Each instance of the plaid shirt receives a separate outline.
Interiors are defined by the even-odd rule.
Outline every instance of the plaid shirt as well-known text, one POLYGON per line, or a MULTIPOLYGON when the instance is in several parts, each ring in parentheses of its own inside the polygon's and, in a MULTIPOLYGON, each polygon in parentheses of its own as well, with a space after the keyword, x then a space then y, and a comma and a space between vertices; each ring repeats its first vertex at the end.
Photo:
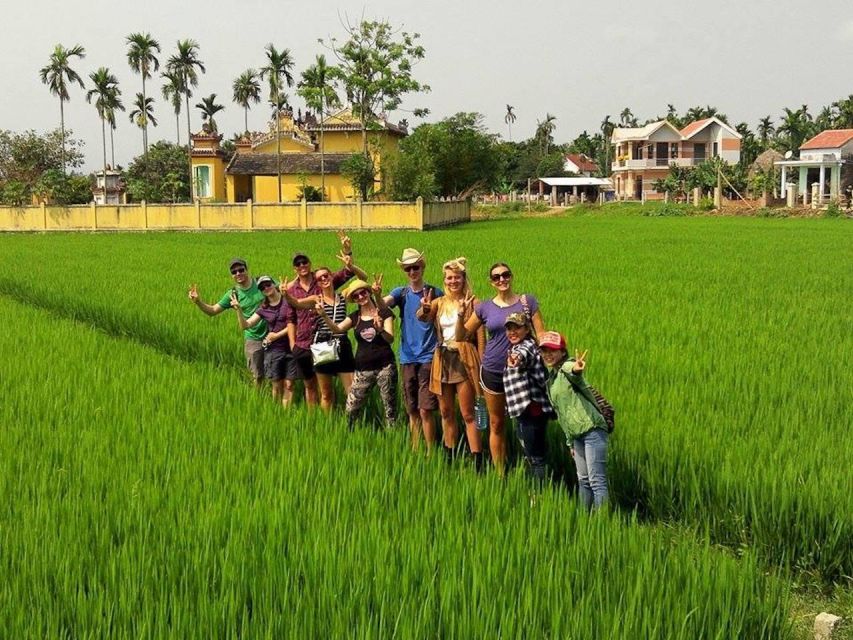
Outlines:
POLYGON ((512 417, 517 417, 523 414, 529 405, 534 402, 541 405, 543 414, 553 416, 555 412, 549 399, 547 389, 548 374, 538 348, 534 340, 530 336, 518 344, 511 347, 509 354, 516 354, 519 358, 519 363, 517 367, 506 367, 503 374, 507 412, 512 417))

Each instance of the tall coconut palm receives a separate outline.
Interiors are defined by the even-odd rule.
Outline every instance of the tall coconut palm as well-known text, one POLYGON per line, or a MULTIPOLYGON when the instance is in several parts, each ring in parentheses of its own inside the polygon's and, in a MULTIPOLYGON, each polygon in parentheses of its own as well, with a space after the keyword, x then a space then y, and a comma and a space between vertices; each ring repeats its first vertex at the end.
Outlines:
POLYGON ((550 145, 553 139, 553 133, 556 127, 555 122, 557 117, 549 113, 546 113, 545 119, 541 121, 537 121, 537 128, 534 137, 540 141, 545 156, 549 153, 550 145))
POLYGON ((63 175, 66 171, 65 162, 65 138, 64 115, 64 102, 69 100, 68 83, 78 83, 81 88, 85 88, 83 81, 79 75, 70 67, 72 58, 85 58, 85 50, 80 44, 67 49, 58 43, 49 59, 49 63, 40 70, 40 77, 42 82, 47 85, 52 94, 60 98, 61 136, 61 159, 63 175))
POLYGON ((610 120, 610 115, 606 115, 604 119, 601 123, 600 128, 602 135, 604 147, 604 175, 609 175, 611 171, 609 156, 613 131, 615 128, 615 124, 610 120))
POLYGON ((189 100, 191 93, 191 87, 198 86, 198 72, 204 73, 206 69, 199 57, 199 44, 191 39, 185 39, 177 42, 177 53, 170 56, 167 62, 167 70, 178 74, 180 78, 180 86, 185 98, 187 129, 188 151, 187 156, 189 176, 191 188, 191 197, 194 198, 195 194, 194 180, 192 174, 191 146, 191 126, 189 100))
POLYGON ((767 150, 770 136, 772 136, 775 130, 774 126, 772 123, 772 117, 768 115, 759 120, 757 130, 762 148, 767 150))
POLYGON ((86 93, 86 101, 91 104, 94 99, 94 104, 102 123, 103 163, 103 175, 104 203, 107 203, 107 169, 106 124, 109 112, 114 109, 115 101, 120 93, 117 78, 105 67, 101 67, 89 75, 93 88, 86 93))
POLYGON ((324 123, 327 109, 339 107, 341 103, 336 91, 333 77, 324 55, 317 55, 315 63, 303 72, 297 93, 305 100, 307 106, 319 113, 320 135, 320 162, 321 184, 321 195, 325 200, 325 186, 324 182, 325 172, 324 157, 325 153, 324 140, 324 123))
POLYGON ((234 102, 242 106, 244 110, 244 131, 248 133, 248 111, 251 103, 259 104, 261 95, 261 90, 258 72, 254 69, 250 68, 239 75, 233 82, 232 86, 234 102))
MULTIPOLYGON (((267 64, 260 71, 260 77, 268 79, 269 87, 269 98, 272 105, 277 107, 280 103, 280 95, 285 85, 289 87, 293 86, 293 78, 291 72, 294 63, 289 49, 283 49, 279 52, 271 43, 266 46, 265 51, 267 58, 267 64)), ((276 115, 277 163, 278 193, 278 201, 282 202, 281 164, 280 115, 277 110, 276 115)))
POLYGON ((120 91, 119 94, 114 96, 113 100, 106 110, 106 119, 110 129, 111 167, 116 168, 114 149, 114 133, 117 127, 116 116, 116 111, 125 111, 125 108, 120 98, 119 99, 120 91))
POLYGON ((224 110, 224 106, 216 103, 216 94, 212 93, 210 96, 201 98, 201 102, 196 104, 195 107, 201 111, 202 117, 202 121, 207 124, 207 130, 211 133, 218 133, 218 126, 214 119, 214 115, 220 111, 224 110))
MULTIPOLYGON (((161 74, 164 81, 162 88, 162 95, 172 106, 176 121, 176 144, 180 146, 180 121, 179 117, 182 109, 182 99, 184 91, 181 75, 177 72, 167 71, 161 74)), ((192 94, 190 91, 190 98, 192 94)))
MULTIPOLYGON (((130 67, 142 76, 142 95, 144 104, 147 97, 146 88, 146 79, 151 78, 151 72, 158 72, 160 65, 159 61, 155 54, 160 52, 160 44, 147 33, 139 33, 131 33, 126 39, 128 46, 127 59, 130 67)), ((142 129, 143 137, 144 156, 147 157, 148 139, 147 122, 142 129)))
POLYGON ((158 123, 154 115, 153 106, 154 102, 153 98, 143 96, 143 93, 137 93, 133 105, 134 108, 129 112, 129 120, 143 130, 147 127, 149 122, 156 127, 158 123))
POLYGON ((509 141, 512 141, 512 137, 511 130, 512 125, 516 120, 516 115, 513 110, 514 110, 514 106, 507 104, 506 107, 506 113, 504 119, 505 123, 508 127, 508 137, 509 141))

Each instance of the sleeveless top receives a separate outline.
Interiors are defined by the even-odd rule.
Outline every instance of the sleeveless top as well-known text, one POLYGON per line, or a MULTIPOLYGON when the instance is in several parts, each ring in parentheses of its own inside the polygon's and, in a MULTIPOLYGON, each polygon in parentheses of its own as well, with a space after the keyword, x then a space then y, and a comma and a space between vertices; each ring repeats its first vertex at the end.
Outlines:
MULTIPOLYGON (((347 317, 346 310, 346 302, 339 293, 335 293, 335 302, 331 304, 321 297, 322 302, 325 312, 334 324, 340 324, 347 317)), ((335 336, 328 328, 318 315, 315 327, 315 336, 312 342, 328 342, 335 336)))

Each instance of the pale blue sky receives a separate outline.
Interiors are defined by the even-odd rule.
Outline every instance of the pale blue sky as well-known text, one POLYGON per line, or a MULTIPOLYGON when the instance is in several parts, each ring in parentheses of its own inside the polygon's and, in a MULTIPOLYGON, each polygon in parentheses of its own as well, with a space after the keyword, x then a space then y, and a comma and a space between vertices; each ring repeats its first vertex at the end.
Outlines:
MULTIPOLYGON (((103 64, 118 76, 126 105, 140 89, 140 79, 127 67, 124 37, 132 31, 148 31, 161 42, 163 61, 172 53, 178 38, 196 38, 206 69, 194 98, 215 92, 227 109, 216 119, 227 138, 242 128, 242 110, 231 101, 231 81, 246 67, 263 65, 263 46, 269 42, 291 49, 299 73, 323 50, 317 38, 343 34, 338 14, 385 18, 421 35, 428 56, 416 69, 417 78, 431 85, 432 93, 407 98, 404 107, 427 106, 433 120, 462 110, 483 112, 488 127, 507 136, 503 119, 506 103, 514 104, 518 119, 513 128, 514 140, 532 135, 537 119, 549 112, 557 116, 556 140, 564 142, 586 129, 596 131, 605 113, 616 117, 627 104, 640 119, 663 113, 669 101, 681 110, 697 104, 715 104, 735 122, 746 121, 754 128, 759 117, 806 103, 816 112, 820 106, 853 93, 853 14, 846 0, 822 0, 811 5, 795 0, 719 0, 715 3, 669 0, 638 2, 587 2, 548 0, 532 2, 436 0, 427 3, 405 0, 337 3, 245 0, 193 2, 153 0, 144 3, 100 0, 77 2, 36 0, 8 3, 3 9, 0 45, 0 77, 7 92, 0 104, 0 129, 47 129, 58 126, 59 104, 37 77, 55 43, 84 45, 88 56, 75 66, 82 77, 103 64)), ((66 125, 86 142, 87 169, 100 164, 100 122, 78 87, 66 108, 66 125)), ((116 161, 124 165, 141 150, 141 132, 122 115, 116 135, 116 161)), ((149 133, 150 140, 174 139, 175 127, 171 110, 162 100, 155 81, 156 114, 161 125, 149 133)), ((250 128, 263 130, 270 109, 262 104, 250 111, 250 128)), ((194 131, 200 122, 196 109, 192 112, 194 131)))

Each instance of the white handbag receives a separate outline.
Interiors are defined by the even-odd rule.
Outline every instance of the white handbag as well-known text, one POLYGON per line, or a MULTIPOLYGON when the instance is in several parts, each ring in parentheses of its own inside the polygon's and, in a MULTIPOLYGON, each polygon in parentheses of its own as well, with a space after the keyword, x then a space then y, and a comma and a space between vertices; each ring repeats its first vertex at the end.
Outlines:
POLYGON ((314 365, 319 365, 328 364, 336 362, 340 359, 340 348, 339 339, 334 338, 326 342, 315 342, 310 345, 310 348, 314 365))

